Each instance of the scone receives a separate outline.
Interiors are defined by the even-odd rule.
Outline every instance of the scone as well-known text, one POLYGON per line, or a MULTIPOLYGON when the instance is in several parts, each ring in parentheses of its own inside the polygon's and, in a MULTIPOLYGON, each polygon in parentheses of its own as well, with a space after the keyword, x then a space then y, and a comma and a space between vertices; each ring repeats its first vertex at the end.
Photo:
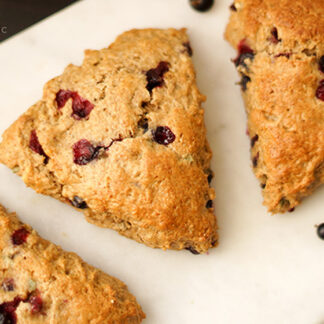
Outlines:
POLYGON ((311 194, 324 180, 324 29, 324 0, 236 0, 231 7, 232 13, 225 35, 227 39, 238 51, 238 55, 234 62, 242 78, 240 82, 248 118, 248 130, 251 140, 251 149, 253 169, 261 184, 265 204, 272 213, 291 211, 301 202, 302 198, 311 194))
POLYGON ((61 248, 41 238, 31 227, 20 222, 14 213, 9 214, 0 204, 0 323, 8 324, 23 323, 61 324, 65 323, 78 324, 86 323, 109 324, 123 324, 140 323, 145 316, 135 298, 129 293, 125 284, 118 280, 85 263, 76 254, 63 251, 61 248))
POLYGON ((205 99, 196 86, 194 68, 190 57, 192 52, 185 29, 177 30, 140 29, 123 33, 110 47, 100 50, 86 50, 82 66, 68 65, 63 74, 48 82, 44 88, 43 98, 34 105, 5 132, 0 147, 0 160, 20 176, 26 184, 40 193, 52 196, 83 211, 88 221, 99 226, 111 228, 126 236, 150 246, 165 249, 188 249, 194 253, 204 252, 217 244, 217 231, 212 202, 215 196, 214 191, 209 185, 212 175, 210 168, 211 151, 207 142, 203 111, 201 104, 205 99))

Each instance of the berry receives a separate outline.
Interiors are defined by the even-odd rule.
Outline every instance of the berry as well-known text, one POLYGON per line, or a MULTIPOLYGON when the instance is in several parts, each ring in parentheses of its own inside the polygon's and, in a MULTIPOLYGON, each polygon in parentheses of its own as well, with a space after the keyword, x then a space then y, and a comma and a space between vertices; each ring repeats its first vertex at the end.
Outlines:
POLYGON ((29 146, 31 150, 32 150, 36 153, 45 157, 44 163, 46 164, 48 161, 48 157, 44 151, 40 143, 39 142, 37 134, 35 130, 32 130, 30 136, 29 146))
POLYGON ((189 0, 191 7, 198 11, 203 12, 207 11, 208 10, 213 6, 214 2, 214 0, 189 0))
POLYGON ((41 311, 43 307, 43 303, 42 298, 41 299, 39 292, 37 295, 33 295, 29 297, 28 302, 30 303, 31 307, 31 313, 34 314, 41 312, 41 311))
POLYGON ((169 127, 165 126, 158 126, 155 131, 152 131, 153 138, 156 143, 163 145, 168 145, 174 142, 174 141, 176 137, 169 127))
POLYGON ((206 208, 212 208, 213 206, 213 201, 212 200, 208 200, 206 204, 206 208))
POLYGON ((75 92, 68 90, 59 90, 57 94, 56 95, 56 101, 58 109, 59 109, 63 108, 67 101, 71 98, 72 98, 72 109, 73 111, 71 115, 74 119, 79 120, 83 118, 87 118, 94 107, 92 103, 87 100, 83 98, 76 92, 75 92))
POLYGON ((233 61, 236 67, 237 66, 242 65, 246 67, 246 65, 244 62, 244 60, 248 58, 252 60, 254 59, 254 52, 247 44, 245 39, 243 39, 239 42, 238 47, 238 55, 233 61))
POLYGON ((247 83, 251 81, 251 78, 248 76, 242 73, 242 75, 241 73, 242 77, 241 80, 239 84, 241 85, 241 89, 242 91, 246 91, 247 89, 247 83))
POLYGON ((272 27, 271 33, 271 37, 268 38, 268 40, 274 44, 276 44, 280 42, 282 40, 280 39, 279 39, 278 35, 278 31, 276 27, 274 27, 273 29, 272 27))
POLYGON ((163 61, 159 63, 157 67, 149 70, 146 73, 147 82, 148 82, 146 87, 149 92, 153 92, 152 91, 155 87, 159 87, 163 85, 164 84, 163 75, 167 72, 169 71, 169 63, 163 61))
POLYGON ((192 247, 191 246, 184 248, 189 251, 193 254, 195 255, 199 255, 200 253, 192 247))
POLYGON ((74 196, 73 200, 71 202, 73 206, 80 209, 84 209, 88 208, 87 203, 81 198, 77 196, 74 196))
POLYGON ((17 230, 11 235, 12 243, 15 245, 20 245, 26 242, 27 239, 29 234, 30 234, 29 231, 24 228, 21 228, 17 230))
POLYGON ((317 233, 319 237, 320 238, 324 240, 324 223, 320 224, 317 228, 317 233))
POLYGON ((321 100, 324 101, 324 79, 322 80, 321 80, 319 85, 316 91, 316 97, 321 100))
POLYGON ((14 281, 11 277, 11 279, 7 278, 5 278, 2 283, 2 286, 3 290, 9 292, 9 291, 13 291, 15 286, 14 281))
POLYGON ((320 71, 324 73, 324 55, 320 58, 319 63, 319 67, 320 71))
POLYGON ((104 147, 100 146, 94 147, 89 141, 85 139, 82 139, 73 145, 73 160, 75 164, 81 165, 85 165, 87 164, 96 158, 98 157, 99 151, 99 150, 104 147))
POLYGON ((255 144, 258 140, 259 138, 257 134, 255 136, 251 138, 251 143, 250 141, 251 147, 252 148, 253 148, 255 144))

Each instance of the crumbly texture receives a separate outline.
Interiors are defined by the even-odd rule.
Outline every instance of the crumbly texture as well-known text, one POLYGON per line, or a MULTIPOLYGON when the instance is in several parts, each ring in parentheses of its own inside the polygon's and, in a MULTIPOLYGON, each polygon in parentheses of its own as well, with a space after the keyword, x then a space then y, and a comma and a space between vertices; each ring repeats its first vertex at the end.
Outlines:
POLYGON ((20 222, 14 213, 7 213, 4 208, 0 205, 0 322, 5 318, 4 323, 37 324, 88 323, 95 324, 140 323, 145 316, 135 299, 128 291, 126 286, 120 281, 85 263, 76 254, 63 251, 61 248, 43 239, 29 226, 20 222), (9 303, 18 298, 21 299, 15 310, 10 313, 10 308, 4 304, 9 303), (27 233, 25 237, 18 235, 22 230, 27 233))
POLYGON ((253 55, 247 56, 243 64, 238 64, 238 70, 242 76, 242 91, 248 117, 248 130, 251 138, 253 169, 263 188, 264 203, 272 213, 291 211, 300 203, 302 198, 311 194, 324 180, 324 102, 315 96, 320 82, 324 77, 324 73, 319 70, 319 62, 324 53, 324 0, 235 0, 225 36, 235 49, 242 42, 253 50, 253 55))
POLYGON ((191 50, 185 29, 177 30, 140 29, 123 33, 110 47, 100 50, 86 50, 82 66, 69 65, 61 75, 45 84, 43 97, 13 124, 4 134, 0 149, 0 160, 20 176, 26 184, 40 193, 52 196, 70 204, 77 198, 81 205, 88 221, 99 226, 112 228, 124 235, 152 247, 167 249, 189 249, 193 252, 204 252, 217 245, 217 226, 210 200, 215 198, 214 190, 209 186, 211 151, 207 142, 203 111, 201 104, 205 99, 196 86, 194 69, 190 56, 191 50), (60 90, 70 90, 93 105, 91 112, 84 118, 71 117, 73 100, 68 99, 60 109, 57 102, 57 96, 60 90), (73 149, 78 142, 84 138, 98 149, 93 160, 82 165, 74 163, 73 149), (176 139, 162 145, 153 137, 159 127, 168 127, 176 139), (31 149, 30 136, 32 131, 36 132, 42 150, 31 149), (165 69, 157 78, 151 70, 157 70, 161 61, 165 69))

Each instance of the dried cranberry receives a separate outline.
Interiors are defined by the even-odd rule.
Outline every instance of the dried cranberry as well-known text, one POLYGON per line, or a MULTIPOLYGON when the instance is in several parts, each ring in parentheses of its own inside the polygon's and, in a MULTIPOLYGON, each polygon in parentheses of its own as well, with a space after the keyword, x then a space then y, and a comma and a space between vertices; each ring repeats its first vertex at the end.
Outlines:
POLYGON ((257 167, 259 158, 259 152, 253 157, 252 161, 253 167, 257 167))
POLYGON ((88 117, 94 106, 92 103, 87 100, 83 98, 76 92, 75 92, 68 90, 59 90, 57 94, 56 95, 56 100, 57 106, 60 110, 64 106, 69 99, 72 98, 72 108, 73 112, 71 115, 74 119, 79 120, 88 117))
POLYGON ((31 150, 32 150, 40 155, 44 156, 45 158, 44 163, 46 164, 48 161, 48 157, 44 151, 40 143, 39 142, 37 134, 35 130, 32 130, 30 136, 29 146, 31 150))
POLYGON ((319 63, 319 67, 320 71, 324 73, 324 55, 320 58, 319 63))
POLYGON ((191 246, 184 248, 189 251, 193 254, 195 255, 199 255, 200 253, 192 247, 191 246))
POLYGON ((89 141, 85 139, 82 139, 73 145, 73 149, 74 163, 75 163, 79 165, 86 165, 97 157, 99 153, 99 150, 104 147, 100 146, 94 147, 89 141))
POLYGON ((241 73, 242 77, 240 83, 239 83, 241 86, 242 91, 246 91, 247 89, 247 83, 251 81, 250 77, 242 73, 242 75, 241 73))
POLYGON ((196 10, 202 12, 204 12, 208 10, 213 6, 214 0, 189 0, 191 6, 196 10))
POLYGON ((3 290, 9 292, 9 291, 13 291, 15 287, 14 280, 12 278, 8 279, 10 278, 5 278, 2 283, 2 286, 3 290))
POLYGON ((246 65, 244 61, 245 59, 249 59, 253 60, 254 58, 254 51, 246 44, 246 40, 244 39, 240 41, 238 45, 238 55, 233 61, 235 65, 235 66, 244 65, 246 68, 246 65))
POLYGON ((78 120, 88 117, 90 113, 94 107, 94 105, 87 100, 81 97, 75 92, 74 91, 72 98, 73 98, 72 107, 73 112, 71 116, 75 119, 78 120))
POLYGON ((72 201, 71 202, 73 206, 80 209, 84 209, 88 208, 88 206, 86 202, 81 198, 77 196, 74 196, 72 201))
POLYGON ((213 174, 211 170, 209 170, 209 173, 207 179, 209 184, 210 184, 213 178, 213 174))
POLYGON ((187 53, 190 57, 193 55, 193 51, 189 42, 185 42, 184 44, 183 42, 183 46, 184 46, 187 53))
POLYGON ((30 234, 28 230, 22 227, 14 232, 11 237, 13 245, 20 245, 26 242, 28 235, 30 234))
POLYGON ((250 141, 251 147, 252 148, 253 148, 255 144, 258 140, 259 138, 257 134, 255 136, 251 138, 251 143, 250 141))
POLYGON ((262 182, 261 187, 263 190, 266 186, 266 184, 264 183, 263 184, 262 182))
POLYGON ((291 208, 287 211, 291 213, 292 212, 295 210, 295 207, 291 208))
POLYGON ((278 35, 278 31, 276 27, 274 27, 273 29, 272 27, 271 33, 271 37, 268 38, 268 40, 274 44, 276 44, 280 42, 282 40, 280 39, 279 39, 278 35))
POLYGON ((169 63, 163 61, 159 63, 157 67, 149 70, 146 73, 147 82, 148 82, 146 87, 149 92, 151 92, 155 87, 159 87, 163 85, 164 84, 163 75, 167 72, 169 71, 169 63))
POLYGON ((28 300, 31 306, 31 313, 33 314, 40 313, 43 307, 43 301, 39 293, 38 294, 30 296, 28 300))
POLYGON ((316 91, 316 97, 321 100, 324 101, 324 79, 322 80, 321 80, 319 85, 316 91))
POLYGON ((152 131, 154 141, 162 145, 168 145, 172 143, 175 139, 176 137, 169 127, 165 126, 158 126, 155 131, 152 131))
POLYGON ((19 305, 23 300, 19 297, 15 297, 13 301, 7 302, 0 304, 0 323, 3 324, 16 324, 17 322, 16 310, 19 305))
POLYGON ((55 98, 57 105, 58 109, 61 109, 72 96, 72 91, 68 90, 59 90, 56 95, 56 98, 55 98))
POLYGON ((213 201, 212 200, 208 200, 206 204, 206 208, 212 208, 213 206, 213 201))

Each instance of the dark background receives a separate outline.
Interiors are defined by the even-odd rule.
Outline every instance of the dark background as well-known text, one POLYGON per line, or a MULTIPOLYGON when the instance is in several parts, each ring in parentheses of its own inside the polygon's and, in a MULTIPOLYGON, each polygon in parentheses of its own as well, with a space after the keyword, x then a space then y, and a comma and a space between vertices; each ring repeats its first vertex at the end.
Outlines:
POLYGON ((6 39, 20 31, 37 22, 63 8, 77 1, 78 0, 0 0, 0 42, 6 39))

